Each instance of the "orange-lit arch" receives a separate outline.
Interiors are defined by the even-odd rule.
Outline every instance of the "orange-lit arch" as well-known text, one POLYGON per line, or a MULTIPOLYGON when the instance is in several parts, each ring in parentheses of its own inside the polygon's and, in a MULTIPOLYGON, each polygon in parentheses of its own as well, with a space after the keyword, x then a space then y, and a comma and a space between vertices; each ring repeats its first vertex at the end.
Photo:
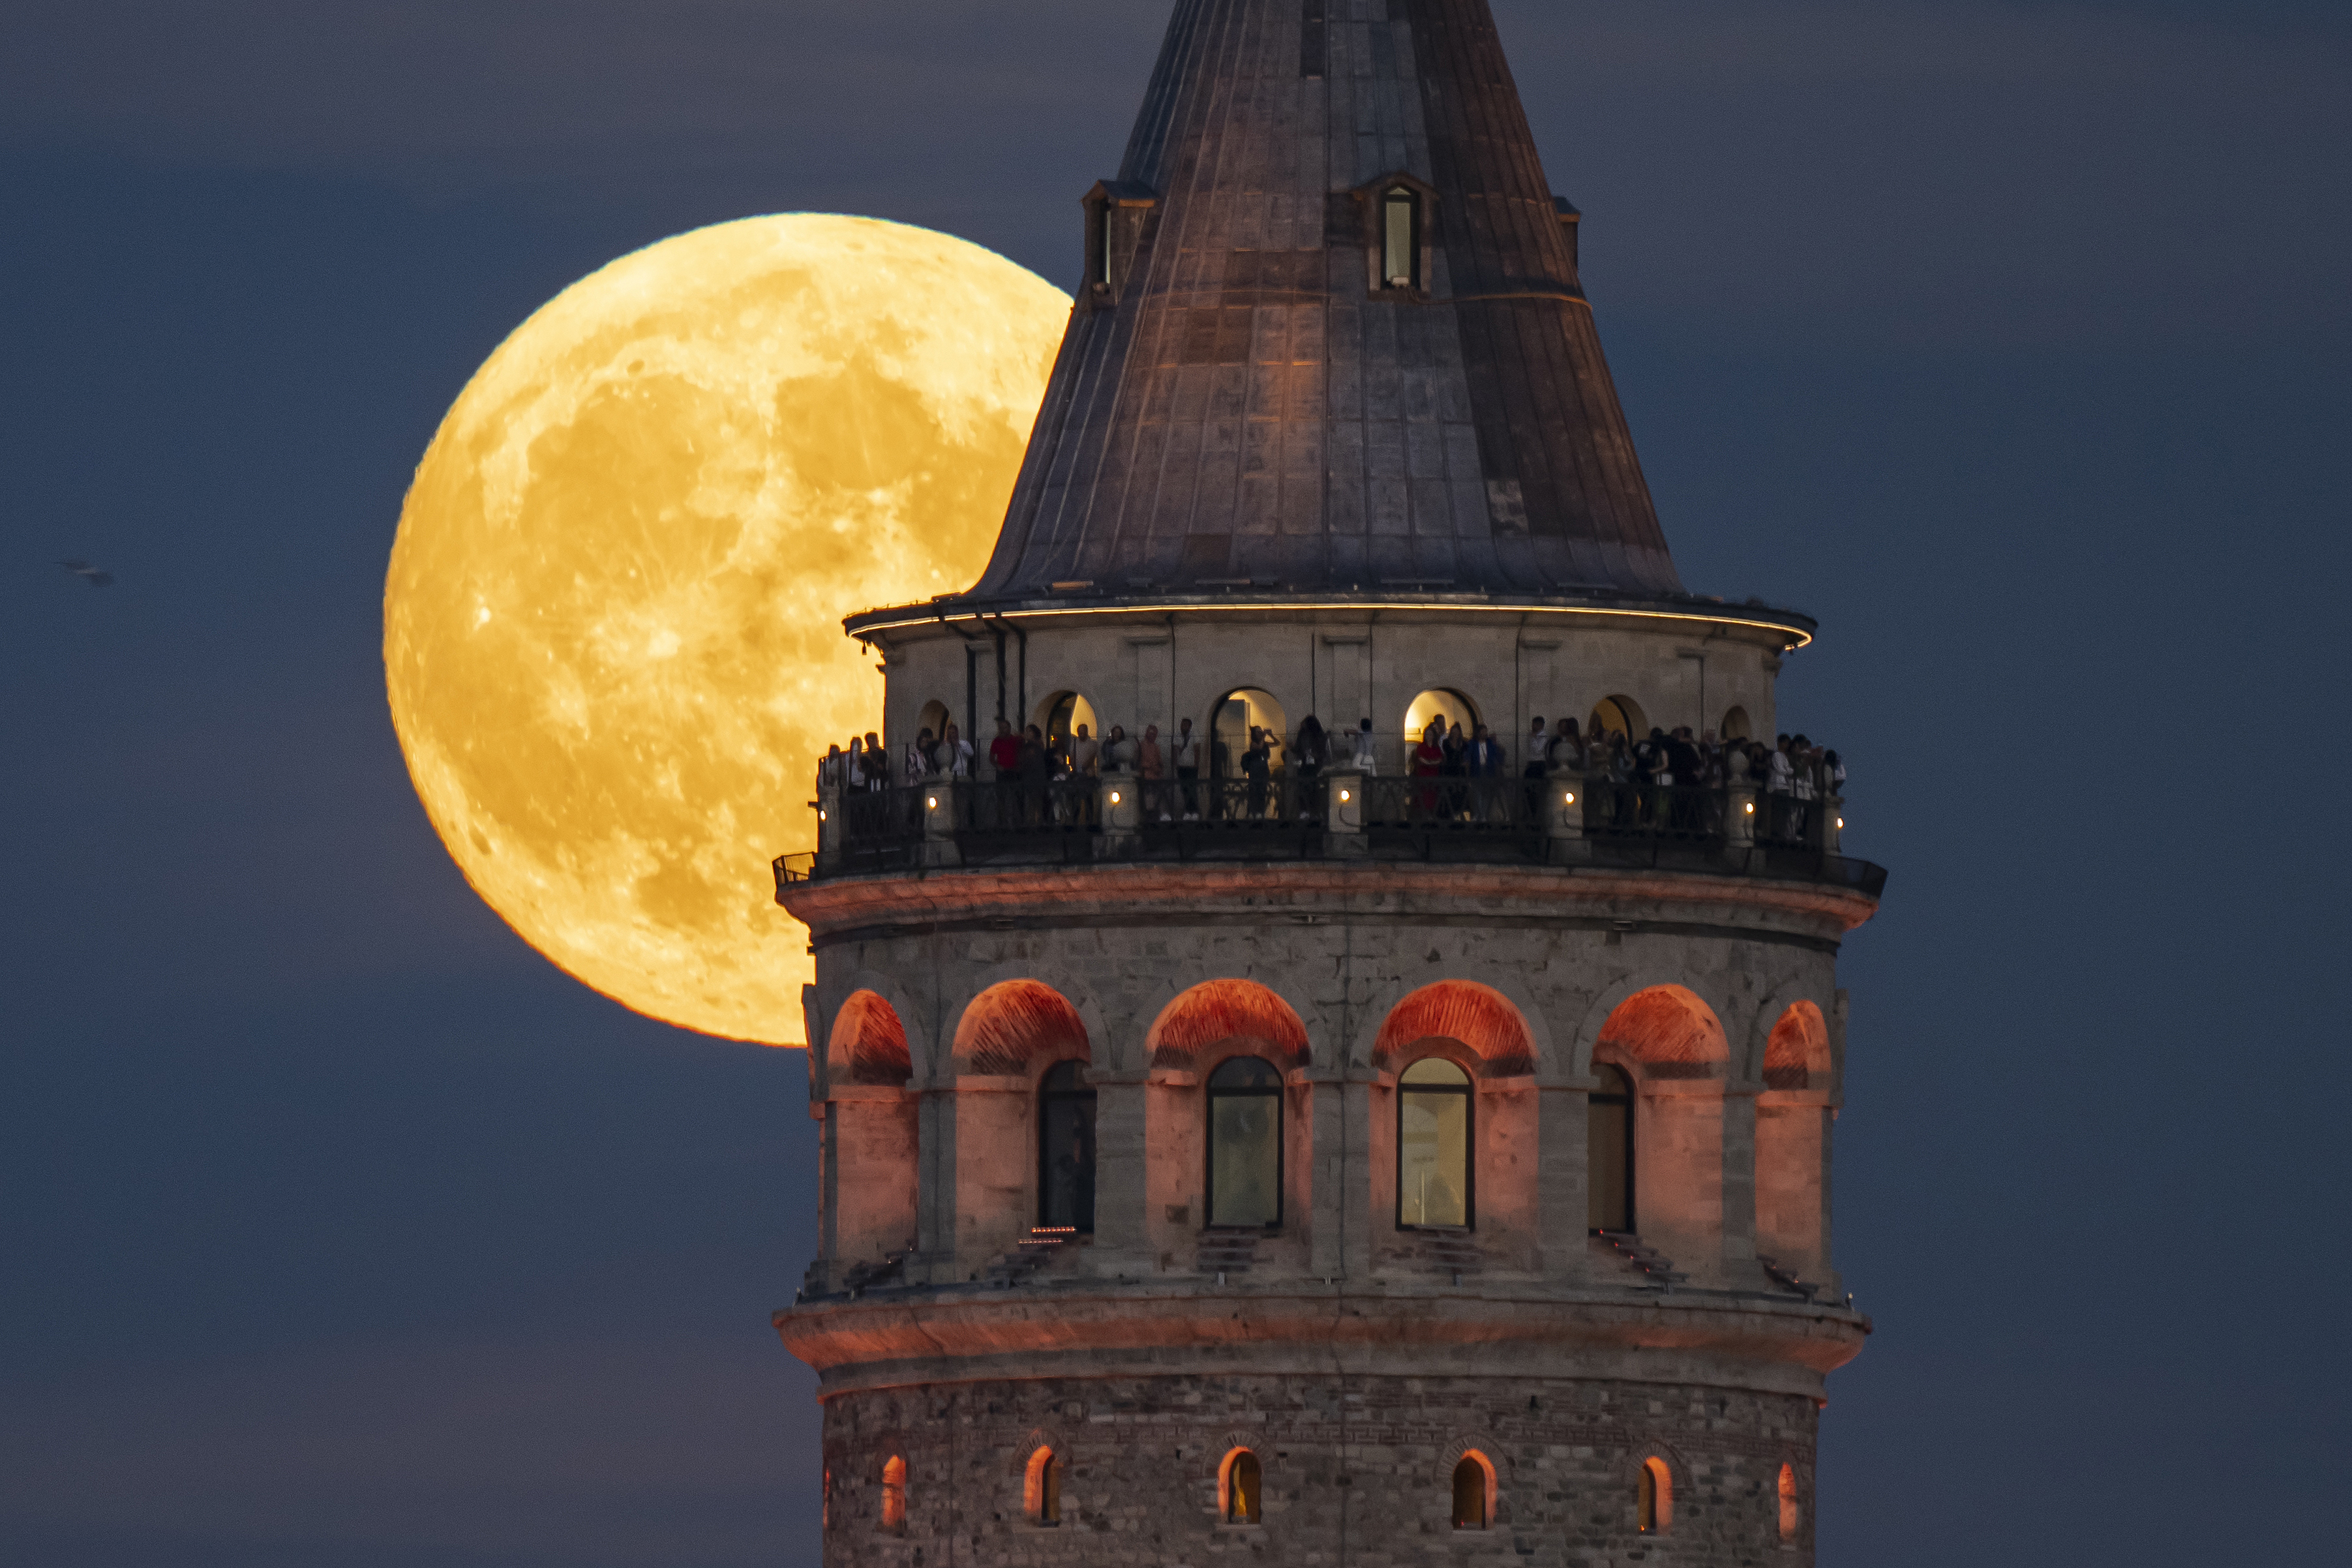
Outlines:
POLYGON ((1794 1543, 1799 1536, 1801 1521, 1797 1479, 1792 1465, 1784 1463, 1780 1468, 1778 1480, 1780 1537, 1785 1542, 1794 1543))
POLYGON ((1226 1523, 1255 1524, 1260 1521, 1263 1467, 1255 1452, 1245 1446, 1231 1448, 1220 1463, 1218 1473, 1219 1516, 1226 1523))
POLYGON ((1531 1030, 1516 1006, 1491 988, 1462 981, 1441 981, 1414 992, 1397 1004, 1384 1021, 1373 1047, 1373 1066, 1385 1070, 1396 1067, 1402 1053, 1419 1042, 1435 1038, 1457 1041, 1475 1053, 1486 1076, 1506 1077, 1535 1072, 1535 1047, 1531 1030))
POLYGON ((1637 1528, 1641 1533, 1663 1535, 1671 1530, 1674 1509, 1674 1479, 1672 1469, 1664 1458, 1654 1455, 1644 1460, 1637 1477, 1637 1528))
POLYGON ((1293 1069, 1307 1067, 1310 1056, 1306 1028, 1295 1011, 1268 987, 1244 979, 1218 979, 1199 984, 1179 995, 1163 1009, 1147 1035, 1146 1047, 1153 1068, 1186 1069, 1194 1068, 1203 1052, 1227 1040, 1243 1037, 1265 1043, 1269 1058, 1293 1069))
POLYGON ((1013 980, 988 987, 965 1008, 954 1036, 954 1055, 960 1071, 979 1076, 1022 1076, 1038 1063, 1072 1058, 1092 1060, 1087 1033, 1075 1007, 1055 989, 1034 980, 1013 980))
POLYGON ((836 1015, 827 1041, 827 1060, 835 1081, 857 1085, 902 1086, 912 1077, 912 1064, 905 1029, 897 1013, 884 998, 868 989, 853 993, 836 1015))
POLYGON ((1051 1447, 1040 1445, 1032 1454, 1024 1471, 1024 1513, 1031 1523, 1042 1525, 1057 1525, 1060 1521, 1059 1477, 1060 1458, 1051 1447))
POLYGON ((1827 1028, 1819 1006, 1809 1001, 1799 1001, 1789 1006, 1772 1028, 1767 1046, 1764 1074, 1768 1088, 1777 1089, 1801 1089, 1809 1087, 1812 1074, 1827 1075, 1832 1069, 1827 1028))
MULTIPOLYGON (((1692 991, 1678 985, 1659 985, 1641 991, 1619 1005, 1602 1026, 1599 1043, 1621 1049, 1651 1069, 1705 1068, 1729 1060, 1726 1033, 1712 1009, 1692 991)), ((1670 1070, 1658 1076, 1675 1076, 1670 1070)))
POLYGON ((1479 1448, 1465 1448, 1454 1467, 1454 1524, 1456 1529, 1488 1529, 1494 1525, 1498 1497, 1497 1474, 1494 1462, 1479 1448), (1475 1486, 1476 1497, 1465 1497, 1465 1483, 1475 1486), (1475 1511, 1466 1505, 1475 1502, 1475 1511))

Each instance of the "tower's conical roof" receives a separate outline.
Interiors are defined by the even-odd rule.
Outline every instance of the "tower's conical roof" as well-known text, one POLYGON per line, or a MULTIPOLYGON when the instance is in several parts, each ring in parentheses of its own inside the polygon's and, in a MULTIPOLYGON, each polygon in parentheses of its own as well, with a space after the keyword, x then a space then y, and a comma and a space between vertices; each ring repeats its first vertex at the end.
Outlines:
POLYGON ((1679 595, 1681 590, 1578 279, 1575 212, 1548 184, 1486 0, 1180 0, 1121 171, 1090 195, 1094 254, 995 552, 972 598, 1003 600, 1084 589, 1116 596, 1240 585, 1303 592, 1679 595), (1391 193, 1412 193, 1423 215, 1410 286, 1390 285, 1381 245, 1391 193))

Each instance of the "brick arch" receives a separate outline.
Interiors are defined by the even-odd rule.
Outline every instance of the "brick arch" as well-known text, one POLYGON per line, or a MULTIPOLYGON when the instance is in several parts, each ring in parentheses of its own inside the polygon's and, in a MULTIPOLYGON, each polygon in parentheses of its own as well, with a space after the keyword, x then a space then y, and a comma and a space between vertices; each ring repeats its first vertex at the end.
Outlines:
POLYGON ((1437 1473, 1440 1479, 1449 1477, 1460 1459, 1475 1450, 1486 1460, 1498 1477, 1508 1474, 1513 1465, 1506 1447, 1491 1436, 1465 1435, 1456 1437, 1441 1453, 1437 1473))
POLYGON ((1015 1451, 1007 1454, 1004 1469, 1006 1474, 1016 1478, 1024 1475, 1031 1459, 1038 1448, 1049 1448, 1057 1458, 1066 1459, 1070 1452, 1059 1426, 1032 1427, 1015 1451))
POLYGON ((1622 1451, 1617 1468, 1620 1477, 1624 1483, 1637 1482, 1641 1471, 1650 1459, 1658 1459, 1665 1466, 1678 1498, 1685 1494, 1691 1485, 1691 1468, 1685 1458, 1675 1446, 1660 1433, 1638 1433, 1630 1446, 1622 1451))
POLYGON ((1789 1005, 1773 1024, 1767 1039, 1762 1075, 1769 1089, 1802 1089, 1815 1086, 1816 1074, 1825 1083, 1832 1068, 1827 1025, 1819 1005, 1809 1000, 1798 1000, 1789 1005))
POLYGON ((1704 1077, 1728 1066, 1727 1038, 1715 1011, 1694 992, 1682 985, 1662 984, 1638 991, 1620 1003, 1605 1016, 1596 1044, 1612 1047, 1639 1061, 1646 1070, 1659 1077, 1704 1077))
POLYGON ((1517 1006, 1494 989, 1467 981, 1445 980, 1424 986, 1402 998, 1388 1014, 1374 1042, 1371 1065, 1381 1071, 1393 1068, 1402 1053, 1420 1041, 1435 1038, 1457 1041, 1475 1053, 1484 1077, 1505 1077, 1532 1074, 1537 1065, 1534 1035, 1517 1006))
POLYGON ((1076 1010, 1060 992, 1036 980, 1014 979, 992 985, 972 999, 964 1009, 955 1032, 953 1052, 959 1071, 979 1076, 1024 1076, 1038 1063, 1074 1058, 1091 1062, 1091 1047, 1087 1029, 1076 1010))
POLYGON ((913 1067, 905 1026, 893 1005, 873 990, 860 989, 852 993, 836 1013, 826 1042, 829 1081, 838 1085, 902 1087, 912 1078, 913 1067))
POLYGON ((1228 978, 1205 981, 1181 993, 1163 1008, 1146 1036, 1146 1048, 1152 1068, 1192 1069, 1205 1051, 1229 1039, 1248 1038, 1265 1042, 1276 1059, 1292 1070, 1307 1068, 1310 1060, 1307 1031, 1295 1010, 1271 989, 1255 982, 1228 978))

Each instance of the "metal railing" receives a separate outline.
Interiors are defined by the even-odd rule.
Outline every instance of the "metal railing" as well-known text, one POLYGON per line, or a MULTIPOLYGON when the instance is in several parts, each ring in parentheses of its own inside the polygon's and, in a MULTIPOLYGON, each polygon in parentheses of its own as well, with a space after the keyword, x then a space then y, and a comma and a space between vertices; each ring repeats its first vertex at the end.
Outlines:
POLYGON ((1887 873, 1838 851, 1843 800, 1765 793, 1750 782, 1714 787, 1663 786, 1600 776, 1322 775, 1301 769, 1265 776, 1144 780, 1127 775, 984 782, 935 780, 913 788, 835 794, 819 854, 780 857, 774 864, 778 890, 832 877, 965 866, 1148 860, 1363 858, 1520 863, 1686 871, 1826 883, 1879 898, 1887 873), (1356 797, 1343 809, 1335 783, 1356 797))

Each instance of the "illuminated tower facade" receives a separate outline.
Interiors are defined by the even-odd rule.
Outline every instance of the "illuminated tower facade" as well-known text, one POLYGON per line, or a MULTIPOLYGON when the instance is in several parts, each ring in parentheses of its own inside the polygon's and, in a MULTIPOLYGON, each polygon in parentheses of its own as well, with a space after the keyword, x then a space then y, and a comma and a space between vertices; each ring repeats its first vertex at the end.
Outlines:
POLYGON ((1839 945, 1874 911, 1885 874, 1840 852, 1843 803, 1801 756, 1787 776, 1737 747, 1669 782, 1528 737, 1534 725, 1772 738, 1775 675, 1812 622, 1684 590, 1643 479, 1578 277, 1578 213, 1547 184, 1485 0, 1181 0, 1121 170, 1084 198, 1087 276, 993 560, 971 591, 849 622, 885 658, 891 745, 956 726, 980 757, 908 790, 824 789, 820 852, 778 864, 779 899, 813 931, 812 1110, 822 1126, 822 1250, 779 1331, 823 1377, 826 1564, 1199 1563, 1225 1553, 1285 1563, 1810 1563, 1822 1381, 1864 1342, 1831 1251, 1830 1148, 1845 1049, 1839 945))

